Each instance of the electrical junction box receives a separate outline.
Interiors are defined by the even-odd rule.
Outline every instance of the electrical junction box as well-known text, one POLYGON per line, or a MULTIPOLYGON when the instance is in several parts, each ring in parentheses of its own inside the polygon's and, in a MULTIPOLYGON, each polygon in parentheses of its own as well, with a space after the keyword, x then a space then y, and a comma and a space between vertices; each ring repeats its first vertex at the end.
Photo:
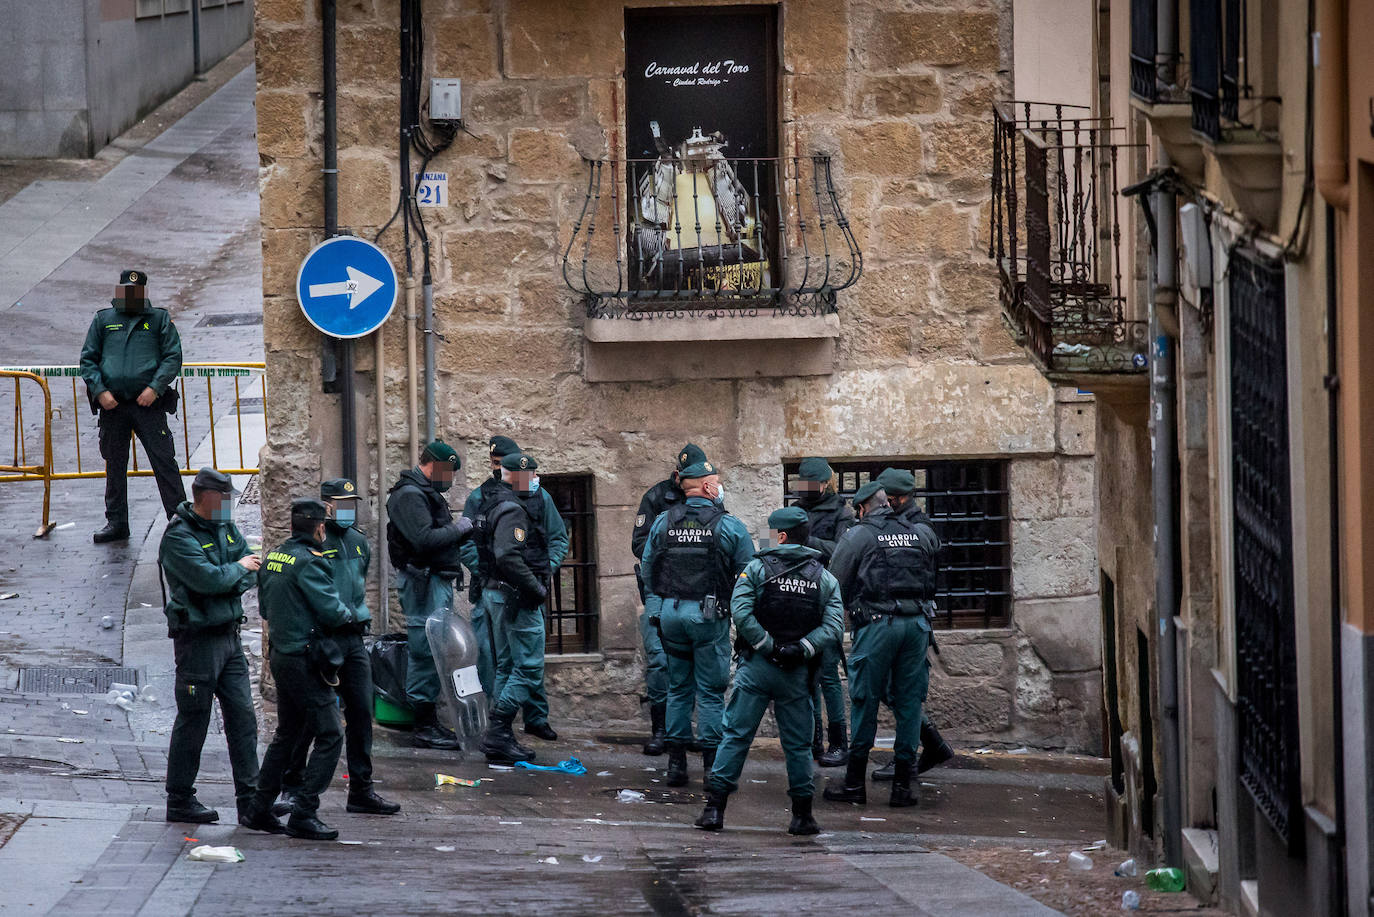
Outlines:
POLYGON ((429 104, 429 116, 432 121, 441 122, 462 122, 461 79, 431 78, 431 88, 429 104))

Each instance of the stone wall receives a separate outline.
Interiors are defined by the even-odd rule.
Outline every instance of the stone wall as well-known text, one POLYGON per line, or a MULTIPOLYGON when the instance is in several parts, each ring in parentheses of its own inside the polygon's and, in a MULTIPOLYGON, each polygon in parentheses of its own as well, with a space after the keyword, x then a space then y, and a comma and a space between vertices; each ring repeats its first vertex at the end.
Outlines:
MULTIPOLYGON (((788 0, 780 4, 781 146, 788 151, 831 153, 843 202, 865 256, 860 284, 841 295, 833 373, 808 377, 712 378, 709 342, 698 344, 706 369, 692 381, 589 383, 584 372, 583 305, 560 280, 556 267, 585 185, 582 157, 622 156, 624 5, 594 1, 431 2, 426 4, 427 74, 462 77, 468 130, 430 167, 448 171, 452 206, 426 213, 435 261, 438 352, 437 428, 462 453, 469 487, 484 476, 485 440, 494 431, 512 435, 550 471, 594 474, 601 641, 594 658, 550 662, 549 685, 554 717, 614 724, 638 721, 641 665, 629 532, 641 493, 664 475, 683 441, 698 441, 724 470, 730 508, 758 535, 783 493, 782 461, 814 453, 836 458, 1008 458, 1012 489, 1013 625, 1006 629, 945 635, 930 700, 942 727, 971 739, 1099 749, 1100 650, 1093 528, 1093 401, 1054 389, 1026 361, 1000 324, 996 271, 986 258, 992 99, 1009 94, 1010 3, 954 0, 908 11, 905 4, 788 0)), ((320 393, 320 343, 294 301, 298 262, 321 237, 319 27, 317 5, 303 0, 259 0, 257 27, 266 346, 271 397, 264 495, 268 511, 338 468, 338 398, 320 393)), ((391 214, 397 196, 397 3, 354 0, 339 7, 340 103, 340 225, 370 239, 391 214)), ((404 327, 399 308, 385 335, 388 478, 408 461, 404 327)), ((360 479, 372 505, 389 482, 375 480, 373 423, 362 420, 360 479)), ((375 411, 372 351, 359 348, 360 418, 375 411)), ((396 264, 405 264, 395 228, 381 238, 396 264)))

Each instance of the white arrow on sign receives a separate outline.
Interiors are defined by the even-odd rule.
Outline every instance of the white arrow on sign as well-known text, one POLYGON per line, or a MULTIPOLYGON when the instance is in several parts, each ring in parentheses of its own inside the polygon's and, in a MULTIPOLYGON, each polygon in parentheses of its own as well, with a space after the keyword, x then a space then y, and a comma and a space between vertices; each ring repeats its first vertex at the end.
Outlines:
POLYGON ((349 309, 355 308, 383 286, 383 282, 350 266, 345 266, 349 280, 331 283, 311 284, 308 291, 311 298, 316 298, 340 295, 350 295, 349 309))

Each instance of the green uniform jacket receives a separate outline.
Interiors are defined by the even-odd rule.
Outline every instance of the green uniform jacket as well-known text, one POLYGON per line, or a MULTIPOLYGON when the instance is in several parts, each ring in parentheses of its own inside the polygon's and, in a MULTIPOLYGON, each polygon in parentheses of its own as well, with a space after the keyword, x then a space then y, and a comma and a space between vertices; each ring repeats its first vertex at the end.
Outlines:
POLYGON ((93 406, 101 393, 108 391, 120 402, 134 400, 148 386, 160 397, 180 374, 183 358, 179 334, 166 308, 150 308, 132 315, 113 308, 100 309, 89 327, 80 358, 80 370, 93 406))
MULTIPOLYGON (((740 575, 755 554, 755 546, 752 538, 741 520, 727 512, 719 521, 717 546, 729 559, 728 567, 732 578, 740 575)), ((655 520, 646 543, 641 562, 641 577, 646 586, 645 613, 650 616, 660 615, 665 599, 651 591, 654 566, 658 556, 664 549, 664 541, 667 521, 665 512, 655 520)), ((689 506, 708 506, 713 502, 702 496, 693 496, 686 499, 689 506)), ((696 600, 683 600, 678 604, 697 605, 696 600)))
POLYGON ((164 611, 172 633, 192 633, 197 630, 230 625, 243 617, 241 595, 255 585, 254 574, 236 561, 250 553, 243 537, 233 522, 208 521, 195 513, 190 502, 183 502, 178 507, 162 538, 159 549, 159 561, 165 574, 169 595, 164 611))
MULTIPOLYGON (((552 495, 542 487, 539 492, 543 498, 545 512, 544 521, 550 564, 550 573, 557 572, 571 547, 565 523, 559 514, 552 495)), ((463 563, 476 581, 480 582, 491 573, 480 569, 476 534, 460 545, 460 555, 463 563)), ((482 500, 481 487, 472 489, 465 500, 462 515, 475 522, 482 500)))
POLYGON ((352 612, 342 601, 334 585, 333 572, 319 545, 306 535, 293 535, 289 540, 265 555, 258 573, 260 612, 270 626, 270 644, 274 650, 287 654, 299 654, 305 651, 313 633, 333 630, 352 620, 352 612))
POLYGON ((366 603, 366 580, 370 564, 371 550, 367 538, 353 526, 340 526, 332 521, 326 521, 326 536, 320 551, 331 564, 334 585, 343 604, 350 609, 353 623, 369 622, 371 618, 370 611, 366 603))
MULTIPOLYGON (((731 613, 738 635, 758 652, 766 656, 773 652, 775 641, 754 616, 754 609, 768 574, 763 562, 756 558, 751 560, 737 579, 731 600, 731 613)), ((844 625, 844 611, 838 582, 828 571, 822 570, 820 593, 823 606, 823 622, 803 638, 801 644, 808 659, 813 658, 828 645, 837 645, 842 638, 844 625)), ((758 555, 772 555, 792 563, 799 563, 808 557, 821 558, 820 552, 802 545, 784 544, 760 551, 758 555)))

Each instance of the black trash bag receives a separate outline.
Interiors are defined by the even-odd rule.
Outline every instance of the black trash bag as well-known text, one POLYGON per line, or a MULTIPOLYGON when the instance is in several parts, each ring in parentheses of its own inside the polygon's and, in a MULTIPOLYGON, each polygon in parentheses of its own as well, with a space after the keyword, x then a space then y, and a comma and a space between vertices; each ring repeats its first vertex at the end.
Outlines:
POLYGON ((406 633, 389 633, 377 637, 369 647, 372 679, 375 694, 396 707, 413 712, 413 706, 407 697, 405 688, 409 653, 406 633))

